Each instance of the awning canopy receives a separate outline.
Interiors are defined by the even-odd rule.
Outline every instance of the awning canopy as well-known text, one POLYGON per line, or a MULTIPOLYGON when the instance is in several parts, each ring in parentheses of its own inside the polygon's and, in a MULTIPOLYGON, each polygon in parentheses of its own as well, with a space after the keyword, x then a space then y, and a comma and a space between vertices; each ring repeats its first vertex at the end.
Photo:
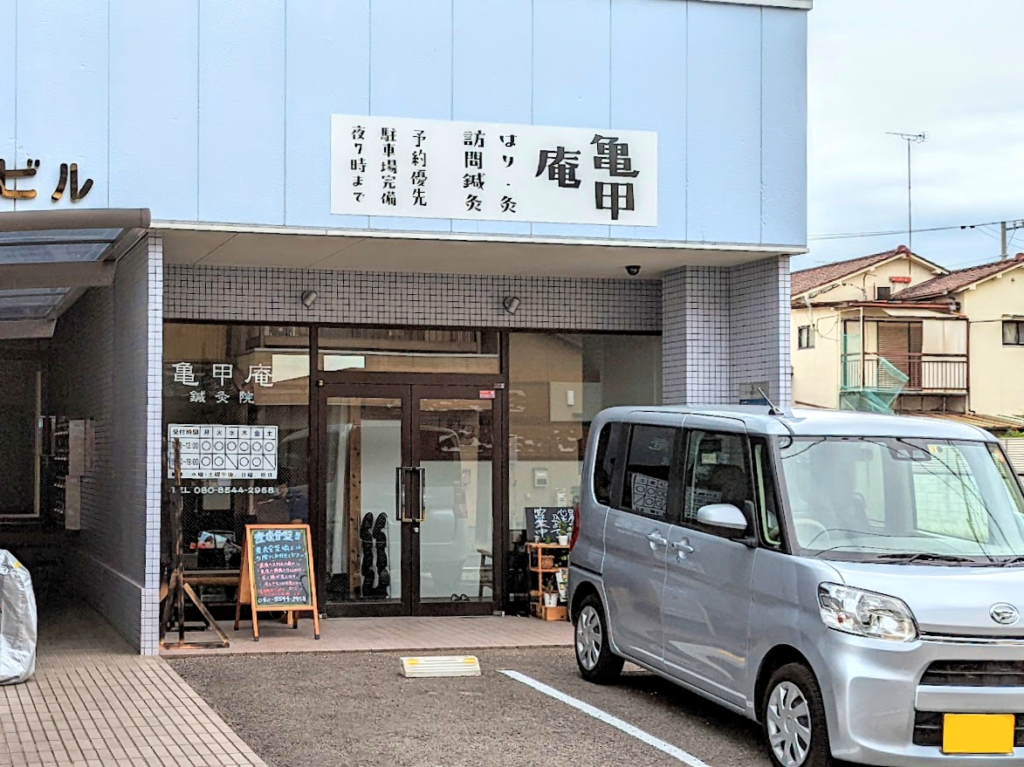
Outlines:
POLYGON ((144 209, 91 209, 85 210, 14 212, 0 214, 0 339, 50 337, 57 319, 88 287, 111 285, 117 260, 140 240, 149 224, 149 211, 144 209))
POLYGON ((884 313, 891 317, 921 319, 962 319, 958 316, 947 312, 926 309, 910 308, 884 308, 884 313))

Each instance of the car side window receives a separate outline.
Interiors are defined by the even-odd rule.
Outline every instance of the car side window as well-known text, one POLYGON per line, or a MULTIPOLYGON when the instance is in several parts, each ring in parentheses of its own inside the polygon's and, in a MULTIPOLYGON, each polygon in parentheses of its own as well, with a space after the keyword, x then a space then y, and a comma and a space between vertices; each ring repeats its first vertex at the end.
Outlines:
POLYGON ((698 526, 697 517, 700 508, 714 504, 731 504, 742 510, 746 501, 753 501, 753 489, 750 472, 746 437, 741 434, 692 430, 689 434, 686 476, 683 511, 683 521, 685 525, 698 526))
POLYGON ((768 442, 765 438, 756 437, 751 439, 752 453, 756 495, 756 502, 763 540, 770 548, 781 548, 782 543, 776 493, 768 442))
POLYGON ((625 453, 625 437, 628 432, 628 427, 622 423, 610 423, 603 426, 599 435, 596 450, 593 475, 593 491, 598 502, 607 506, 615 505, 612 497, 616 470, 621 463, 625 453))
POLYGON ((669 497, 669 485, 674 458, 677 429, 670 427, 643 425, 637 424, 632 428, 623 484, 621 509, 661 520, 668 519, 669 497))

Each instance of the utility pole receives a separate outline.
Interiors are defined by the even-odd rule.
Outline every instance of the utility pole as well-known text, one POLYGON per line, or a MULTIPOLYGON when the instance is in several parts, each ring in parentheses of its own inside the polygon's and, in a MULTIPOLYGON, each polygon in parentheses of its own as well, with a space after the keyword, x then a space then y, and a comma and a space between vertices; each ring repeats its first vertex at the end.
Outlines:
POLYGON ((1008 258, 1008 243, 1007 236, 1008 232, 1016 231, 1024 228, 1024 221, 1019 221, 1001 222, 1001 253, 1000 258, 1004 259, 1008 258))
POLYGON ((887 135, 891 135, 896 136, 907 142, 907 167, 908 189, 908 247, 913 253, 912 238, 913 230, 912 215, 912 144, 917 143, 924 143, 928 138, 927 132, 922 132, 918 134, 913 134, 894 132, 887 132, 887 135))

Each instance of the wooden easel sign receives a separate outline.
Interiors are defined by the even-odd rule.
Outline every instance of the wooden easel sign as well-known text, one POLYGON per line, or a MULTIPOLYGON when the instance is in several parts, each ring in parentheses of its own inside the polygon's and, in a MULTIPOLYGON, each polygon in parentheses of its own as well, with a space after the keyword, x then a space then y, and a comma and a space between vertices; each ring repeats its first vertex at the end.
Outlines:
POLYGON ((304 524, 246 525, 239 579, 238 596, 236 606, 235 630, 239 630, 242 605, 250 605, 254 641, 259 641, 258 613, 271 611, 288 613, 289 624, 297 628, 296 613, 312 612, 315 639, 320 640, 320 632, 312 551, 309 525, 304 524))

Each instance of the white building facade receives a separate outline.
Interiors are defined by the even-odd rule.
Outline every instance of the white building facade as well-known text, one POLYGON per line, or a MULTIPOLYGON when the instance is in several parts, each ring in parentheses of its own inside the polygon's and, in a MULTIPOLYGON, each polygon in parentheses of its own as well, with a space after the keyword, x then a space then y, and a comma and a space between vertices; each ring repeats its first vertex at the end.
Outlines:
MULTIPOLYGON (((73 528, 61 538, 68 574, 82 594, 145 654, 158 650, 160 593, 169 565, 166 505, 184 491, 187 570, 237 572, 237 544, 246 523, 300 520, 311 524, 321 606, 331 615, 476 614, 515 609, 524 595, 522 545, 538 507, 557 515, 574 504, 589 419, 609 404, 756 402, 762 390, 780 405, 790 401, 789 257, 806 250, 806 61, 808 0, 365 0, 165 2, 18 0, 0 8, 0 33, 12 53, 0 82, 0 180, 0 356, 30 382, 19 390, 33 418, 87 419, 95 436, 90 465, 80 477, 80 520, 54 511, 45 449, 34 449, 19 498, 0 518, 0 546, 13 518, 46 530, 73 528), (201 428, 194 453, 182 443, 182 480, 170 478, 168 440, 201 428)), ((209 605, 232 603, 231 589, 209 595, 209 605)))

